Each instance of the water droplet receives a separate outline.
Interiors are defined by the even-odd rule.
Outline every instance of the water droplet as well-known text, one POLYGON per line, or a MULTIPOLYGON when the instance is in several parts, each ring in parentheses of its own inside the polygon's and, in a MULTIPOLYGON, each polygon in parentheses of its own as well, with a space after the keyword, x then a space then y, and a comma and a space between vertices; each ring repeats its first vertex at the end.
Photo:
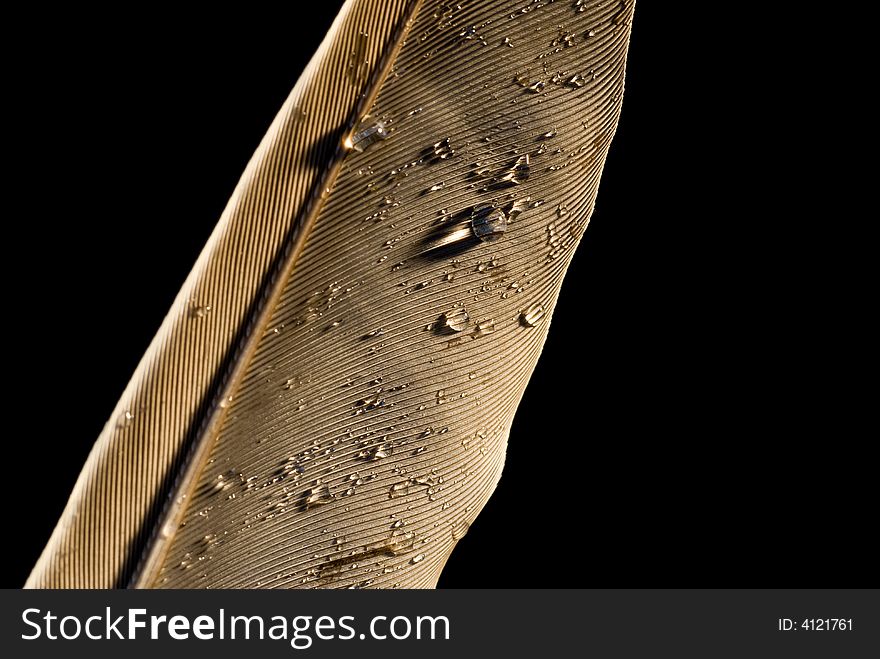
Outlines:
POLYGON ((508 223, 511 223, 517 219, 528 207, 529 201, 530 203, 532 197, 528 196, 522 199, 515 200, 507 212, 507 219, 508 223))
POLYGON ((432 155, 432 161, 443 160, 447 159, 453 156, 455 152, 451 145, 448 137, 440 141, 433 144, 431 149, 432 155))
POLYGON ((539 93, 544 90, 546 85, 544 81, 538 81, 527 87, 527 90, 533 93, 539 93))
POLYGON ((408 495, 410 486, 410 481, 409 480, 393 484, 390 489, 390 497, 394 498, 408 495))
POLYGON ((371 460, 378 460, 389 457, 392 452, 390 445, 383 444, 374 449, 371 454, 370 457, 371 460))
POLYGON ((585 78, 580 74, 576 74, 570 79, 566 82, 566 86, 574 88, 578 88, 583 87, 586 83, 585 78))
POLYGON ((131 411, 127 410, 119 417, 118 425, 120 428, 124 428, 130 426, 134 418, 134 414, 131 411))
POLYGON ((229 490, 233 485, 235 481, 242 482, 241 475, 236 473, 233 469, 218 475, 213 482, 213 489, 219 492, 229 490))
POLYGON ((543 139, 549 139, 555 137, 558 133, 557 129, 553 129, 545 133, 540 137, 543 139))
POLYGON ((506 187, 519 184, 528 179, 530 172, 530 158, 528 154, 519 157, 519 158, 502 173, 493 180, 491 187, 506 187))
POLYGON ((440 322, 441 326, 454 332, 461 332, 467 328, 470 319, 464 307, 460 307, 451 309, 443 313, 440 318, 440 322))
POLYGON ((430 192, 437 191, 443 189, 445 186, 445 182, 442 181, 438 183, 431 186, 428 190, 430 192))
POLYGON ((512 48, 513 44, 509 37, 505 37, 502 41, 502 45, 506 45, 512 48))
POLYGON ((553 45, 562 45, 563 48, 567 48, 575 45, 575 33, 567 33, 554 40, 553 45))
MULTIPOLYGON (((488 261, 477 263, 477 272, 486 272, 486 270, 490 270, 498 267, 498 259, 492 259, 488 261)), ((483 290, 487 290, 485 287, 483 290)))
POLYGON ((412 558, 411 562, 412 564, 416 564, 420 562, 425 559, 425 554, 419 554, 412 558))
POLYGON ((439 390, 436 394, 436 403, 439 404, 445 403, 447 400, 446 394, 445 390, 439 390))
POLYGON ((473 208, 471 215, 471 227, 475 236, 485 242, 489 242, 499 239, 505 233, 507 226, 507 217, 501 209, 497 208, 490 204, 481 204, 473 208))
POLYGON ((377 408, 385 406, 385 400, 379 397, 379 391, 374 395, 372 395, 359 400, 354 403, 354 407, 357 408, 354 413, 355 415, 359 415, 377 408))
POLYGON ((333 498, 330 492, 328 485, 324 484, 317 484, 306 492, 305 506, 306 510, 312 507, 332 502, 333 498))
POLYGON ((191 307, 190 310, 190 316, 193 318, 202 318, 212 311, 212 307, 209 305, 202 305, 198 304, 191 307))
POLYGON ((376 142, 387 139, 389 135, 386 123, 380 120, 365 117, 353 135, 345 140, 345 146, 361 153, 376 142))
POLYGON ((409 288, 405 291, 405 295, 425 288, 433 282, 433 280, 428 280, 426 281, 419 282, 409 288))
POLYGON ((543 319, 545 314, 544 307, 540 304, 534 304, 520 314, 520 322, 527 327, 535 327, 543 319))
POLYGON ((475 338, 485 336, 494 332, 495 330, 495 323, 493 319, 481 321, 476 324, 474 331, 472 335, 475 338))

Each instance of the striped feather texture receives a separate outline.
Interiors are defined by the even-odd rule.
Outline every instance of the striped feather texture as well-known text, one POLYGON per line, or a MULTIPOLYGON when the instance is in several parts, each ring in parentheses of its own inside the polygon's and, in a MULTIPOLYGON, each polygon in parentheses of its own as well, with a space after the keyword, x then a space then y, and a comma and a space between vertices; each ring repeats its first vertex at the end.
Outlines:
POLYGON ((57 528, 27 583, 29 587, 433 587, 449 554, 489 498, 501 474, 510 424, 546 336, 565 270, 590 218, 606 153, 620 113, 629 29, 635 2, 421 2, 350 0, 343 9, 251 160, 207 245, 90 455, 57 528))

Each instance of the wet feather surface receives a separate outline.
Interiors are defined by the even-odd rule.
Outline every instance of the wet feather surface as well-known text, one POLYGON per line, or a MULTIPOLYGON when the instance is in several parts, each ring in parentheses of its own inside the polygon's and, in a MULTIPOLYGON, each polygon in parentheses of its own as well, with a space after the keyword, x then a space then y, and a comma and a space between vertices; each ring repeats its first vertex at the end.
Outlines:
POLYGON ((251 161, 211 239, 95 447, 55 533, 28 583, 36 587, 433 587, 449 553, 485 504, 501 475, 510 424, 546 336, 566 268, 591 216, 603 164, 619 115, 633 2, 348 3, 251 161))

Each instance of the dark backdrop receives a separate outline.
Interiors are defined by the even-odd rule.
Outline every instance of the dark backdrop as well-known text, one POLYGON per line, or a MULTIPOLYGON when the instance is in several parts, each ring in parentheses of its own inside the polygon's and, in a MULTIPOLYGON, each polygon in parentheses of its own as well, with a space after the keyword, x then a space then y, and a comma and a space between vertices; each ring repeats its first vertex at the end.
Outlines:
MULTIPOLYGON (((767 197, 774 173, 760 164, 767 152, 737 128, 768 99, 733 108, 725 99, 751 85, 749 71, 722 71, 709 61, 713 34, 698 37, 684 16, 669 16, 669 4, 643 1, 637 7, 622 118, 605 170, 594 218, 567 276, 546 347, 515 419, 503 479, 490 502, 454 553, 439 584, 446 587, 793 586, 863 586, 874 548, 867 536, 873 509, 859 451, 860 434, 833 410, 835 389, 815 375, 830 358, 814 330, 822 315, 802 314, 805 298, 822 289, 818 276, 794 257, 812 220, 792 217, 767 197), (563 448, 572 460, 560 473, 551 453, 563 448)), ((309 3, 312 16, 242 7, 196 16, 152 8, 117 16, 81 9, 30 17, 11 25, 24 44, 7 63, 7 105, 16 115, 7 126, 12 183, 6 194, 19 208, 5 212, 7 347, 6 444, 14 451, 7 466, 6 529, 18 533, 6 550, 1 586, 20 586, 44 545, 93 442, 214 225, 249 157, 336 13, 335 3, 309 3)))

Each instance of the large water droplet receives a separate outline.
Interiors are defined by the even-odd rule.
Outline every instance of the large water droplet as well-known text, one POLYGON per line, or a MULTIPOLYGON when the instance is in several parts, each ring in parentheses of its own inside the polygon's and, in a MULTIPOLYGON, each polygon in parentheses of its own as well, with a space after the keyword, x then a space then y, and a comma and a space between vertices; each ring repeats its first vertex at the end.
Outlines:
POLYGON ((457 307, 443 313, 440 318, 441 326, 454 332, 460 332, 466 329, 470 319, 464 307, 457 307))
POLYGON ((520 320, 522 324, 528 327, 535 327, 543 319, 545 314, 544 307, 540 304, 534 304, 520 314, 520 320))
POLYGON ((412 564, 416 564, 420 562, 425 559, 425 554, 419 554, 412 558, 411 562, 412 564))
POLYGON ((389 134, 386 123, 383 121, 366 117, 358 127, 356 131, 350 138, 346 138, 345 145, 348 148, 352 148, 358 152, 362 152, 375 143, 388 138, 389 134))
POLYGON ((471 226, 475 236, 485 242, 489 242, 494 241, 502 237, 507 227, 507 218, 502 209, 497 208, 490 204, 482 204, 474 207, 471 216, 471 226))

